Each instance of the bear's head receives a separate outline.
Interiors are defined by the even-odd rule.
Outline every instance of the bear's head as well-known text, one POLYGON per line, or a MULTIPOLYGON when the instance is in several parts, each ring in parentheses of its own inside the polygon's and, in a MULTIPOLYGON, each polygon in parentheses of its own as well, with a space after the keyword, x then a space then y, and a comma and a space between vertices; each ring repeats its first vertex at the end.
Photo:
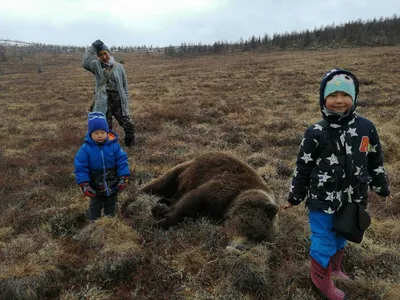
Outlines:
POLYGON ((244 248, 247 243, 249 242, 272 241, 276 236, 278 228, 277 226, 279 206, 275 202, 274 198, 272 194, 260 189, 254 189, 245 191, 238 195, 232 203, 225 216, 224 226, 227 230, 230 240, 228 247, 233 247, 239 249, 244 248))

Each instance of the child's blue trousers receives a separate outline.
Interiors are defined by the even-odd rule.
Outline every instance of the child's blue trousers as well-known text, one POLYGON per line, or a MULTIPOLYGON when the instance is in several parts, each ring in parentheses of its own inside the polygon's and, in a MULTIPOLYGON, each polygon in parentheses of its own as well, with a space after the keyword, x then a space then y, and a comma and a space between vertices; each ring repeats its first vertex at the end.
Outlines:
POLYGON ((311 240, 310 253, 311 257, 319 263, 322 267, 327 268, 329 264, 330 258, 334 255, 346 245, 347 240, 343 237, 337 234, 333 227, 333 214, 330 214, 320 211, 309 210, 309 222, 311 233, 311 240))

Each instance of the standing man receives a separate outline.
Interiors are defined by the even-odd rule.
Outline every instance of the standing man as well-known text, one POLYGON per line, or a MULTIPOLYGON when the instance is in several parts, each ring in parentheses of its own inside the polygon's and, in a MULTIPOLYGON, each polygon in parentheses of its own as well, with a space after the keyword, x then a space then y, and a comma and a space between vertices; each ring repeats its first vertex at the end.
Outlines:
POLYGON ((89 110, 99 111, 105 114, 109 128, 111 131, 113 123, 112 117, 114 116, 125 132, 124 141, 127 147, 133 146, 135 141, 134 126, 130 117, 129 106, 128 87, 126 74, 123 66, 119 63, 115 62, 114 57, 110 55, 109 48, 100 40, 96 40, 85 52, 82 63, 82 67, 94 74, 96 85, 94 97, 94 102, 89 110), (97 58, 93 57, 97 54, 97 58))

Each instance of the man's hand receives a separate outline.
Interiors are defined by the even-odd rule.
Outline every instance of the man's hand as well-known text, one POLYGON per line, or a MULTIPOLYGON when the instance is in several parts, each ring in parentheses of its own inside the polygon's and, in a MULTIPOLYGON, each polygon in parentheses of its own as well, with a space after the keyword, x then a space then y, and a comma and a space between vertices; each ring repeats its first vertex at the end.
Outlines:
POLYGON ((89 183, 85 182, 80 184, 82 191, 86 196, 90 197, 94 197, 96 195, 96 191, 91 187, 89 183))
POLYGON ((98 47, 104 44, 101 40, 97 40, 92 43, 92 47, 96 49, 96 51, 98 47))

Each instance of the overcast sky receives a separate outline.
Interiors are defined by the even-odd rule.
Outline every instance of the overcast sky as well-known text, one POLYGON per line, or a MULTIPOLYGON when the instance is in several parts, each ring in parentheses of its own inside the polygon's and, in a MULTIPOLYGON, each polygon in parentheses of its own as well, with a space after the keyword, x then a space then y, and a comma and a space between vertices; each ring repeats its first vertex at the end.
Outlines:
POLYGON ((327 25, 334 23, 338 24, 359 19, 365 20, 382 17, 391 17, 395 13, 400 14, 400 0, 246 0, 0 0, 0 39, 7 39, 50 44, 87 46, 97 39, 101 39, 109 46, 118 46, 151 45, 156 46, 179 45, 183 42, 209 44, 219 40, 235 42, 242 37, 246 40, 249 36, 299 31, 327 25))

